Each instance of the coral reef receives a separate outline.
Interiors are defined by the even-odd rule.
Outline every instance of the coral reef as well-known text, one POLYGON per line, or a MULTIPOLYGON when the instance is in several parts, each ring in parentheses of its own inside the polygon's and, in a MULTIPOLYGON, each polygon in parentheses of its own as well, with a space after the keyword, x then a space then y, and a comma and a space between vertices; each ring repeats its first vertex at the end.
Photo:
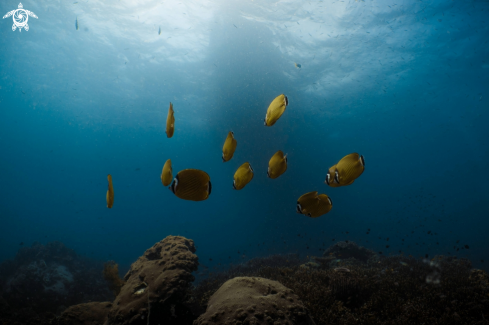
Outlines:
MULTIPOLYGON (((245 268, 247 276, 264 278, 274 280, 293 290, 309 311, 312 318, 317 324, 413 324, 417 323, 434 324, 489 324, 489 288, 487 284, 488 274, 480 270, 470 270, 471 266, 469 260, 438 256, 431 260, 420 260, 410 257, 399 256, 383 257, 374 256, 366 263, 346 267, 342 266, 334 268, 321 268, 301 267, 298 262, 295 266, 283 267, 264 266, 266 267, 245 268)), ((231 270, 230 275, 226 272, 216 274, 201 282, 194 290, 195 299, 204 307, 226 278, 234 276, 235 270, 231 270)), ((261 265, 260 261, 254 261, 252 265, 261 265)))
MULTIPOLYGON (((112 296, 102 276, 102 264, 83 259, 60 243, 51 243, 45 246, 38 244, 20 250, 15 259, 0 264, 0 325, 38 324, 43 325, 90 324, 150 325, 159 324, 171 325, 210 324, 272 324, 300 324, 308 314, 316 324, 374 324, 378 325, 397 324, 489 324, 489 276, 485 271, 473 269, 469 260, 452 257, 438 256, 430 260, 403 256, 382 256, 349 242, 334 245, 327 250, 326 256, 302 259, 297 255, 274 255, 264 258, 257 258, 240 265, 232 265, 227 271, 213 274, 194 287, 192 272, 197 270, 198 262, 193 241, 182 237, 169 236, 148 250, 134 263, 124 278, 125 282, 113 303, 85 303, 91 300, 108 301, 112 296), (80 302, 85 304, 65 308, 80 302), (255 278, 245 280, 241 277, 255 278)), ((106 273, 117 274, 114 262, 106 265, 106 273)))
POLYGON ((366 264, 368 260, 377 254, 373 251, 361 246, 358 246, 355 242, 349 241, 341 241, 331 246, 323 252, 323 257, 329 257, 331 256, 340 259, 344 260, 346 259, 353 258, 358 261, 366 264))
POLYGON ((262 278, 244 277, 237 277, 224 283, 212 296, 209 301, 209 305, 206 312, 195 321, 194 325, 231 324, 301 324, 305 325, 314 324, 303 304, 293 292, 278 282, 262 278))
POLYGON ((124 281, 120 278, 119 274, 118 265, 113 261, 109 261, 105 263, 104 264, 103 275, 108 284, 110 289, 114 294, 114 296, 117 296, 120 292, 121 287, 124 285, 124 281))
POLYGON ((80 304, 72 306, 66 309, 63 313, 57 320, 57 325, 104 325, 107 315, 109 311, 113 304, 109 302, 92 302, 90 303, 80 304))
POLYGON ((36 316, 45 313, 59 313, 68 306, 80 303, 97 300, 102 301, 111 299, 111 295, 100 271, 101 263, 78 256, 74 251, 60 242, 51 242, 44 245, 35 242, 31 247, 24 247, 20 248, 14 259, 5 261, 0 264, 0 294, 13 314, 19 313, 25 316, 30 314, 26 309, 31 309, 36 316))
POLYGON ((197 270, 198 264, 198 257, 194 254, 196 250, 193 241, 179 236, 169 236, 149 249, 131 265, 130 269, 124 278, 125 282, 116 298, 108 315, 108 322, 112 325, 119 324, 123 325, 172 324, 183 324, 190 323, 195 317, 186 303, 190 289, 190 283, 195 279, 191 273, 197 270))

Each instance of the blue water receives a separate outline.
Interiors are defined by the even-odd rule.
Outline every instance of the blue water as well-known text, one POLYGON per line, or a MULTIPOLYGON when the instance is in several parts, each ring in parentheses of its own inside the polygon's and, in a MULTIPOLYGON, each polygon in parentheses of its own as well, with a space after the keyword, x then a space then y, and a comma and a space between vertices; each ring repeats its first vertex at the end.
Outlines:
MULTIPOLYGON (((296 252, 302 255, 318 255, 336 240, 351 240, 387 255, 401 252, 419 257, 449 254, 472 259, 474 266, 487 269, 489 262, 489 172, 489 1, 480 1, 210 1, 96 0, 68 1, 23 1, 23 7, 39 16, 28 20, 29 31, 12 31, 12 17, 0 20, 0 261, 14 256, 21 243, 61 241, 80 254, 102 260, 114 260, 126 268, 145 250, 168 235, 182 235, 195 241, 200 262, 210 266, 227 265, 270 254, 296 252), (210 175, 214 190, 208 200, 200 202, 182 201, 160 183, 161 166, 170 157, 174 173, 187 168, 203 169, 210 175), (328 168, 352 151, 365 155, 366 171, 350 186, 332 189, 323 183, 328 168), (310 191, 329 194, 333 201, 333 211, 314 220, 294 212, 298 196, 310 191), (274 127, 262 126, 269 102, 283 92, 289 97, 289 106, 274 127), (275 180, 265 177, 269 159, 279 149, 288 154, 287 172, 275 180), (232 190, 233 173, 246 160, 255 170, 255 178, 241 191, 232 190), (222 144, 231 129, 239 143, 232 161, 222 163, 222 144), (169 101, 175 105, 175 135, 169 140, 164 133, 169 101), (113 209, 106 209, 107 173, 113 176, 115 199, 113 209)), ((0 2, 2 15, 18 7, 17 0, 0 2)))

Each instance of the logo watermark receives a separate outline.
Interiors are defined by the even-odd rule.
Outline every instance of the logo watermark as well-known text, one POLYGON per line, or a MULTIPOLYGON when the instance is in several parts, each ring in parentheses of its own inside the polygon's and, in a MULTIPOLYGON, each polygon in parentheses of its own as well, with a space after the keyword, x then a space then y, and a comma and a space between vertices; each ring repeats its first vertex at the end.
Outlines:
POLYGON ((3 19, 13 16, 13 20, 12 31, 14 31, 18 28, 20 33, 23 27, 27 32, 29 29, 29 25, 27 24, 29 15, 30 16, 37 19, 39 18, 32 12, 24 9, 22 3, 19 3, 18 8, 18 9, 10 11, 5 16, 4 14, 3 19))

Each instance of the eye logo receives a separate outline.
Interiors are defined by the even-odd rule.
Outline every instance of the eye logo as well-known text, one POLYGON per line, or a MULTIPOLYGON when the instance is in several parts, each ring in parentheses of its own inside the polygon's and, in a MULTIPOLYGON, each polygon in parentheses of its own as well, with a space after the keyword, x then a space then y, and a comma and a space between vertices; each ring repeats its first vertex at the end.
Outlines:
POLYGON ((27 32, 29 29, 29 25, 27 24, 29 15, 30 16, 37 19, 39 18, 32 12, 24 9, 22 3, 19 3, 18 8, 18 9, 8 12, 5 16, 4 14, 3 19, 13 16, 13 20, 14 24, 12 26, 12 30, 14 31, 18 28, 20 33, 23 27, 27 32))

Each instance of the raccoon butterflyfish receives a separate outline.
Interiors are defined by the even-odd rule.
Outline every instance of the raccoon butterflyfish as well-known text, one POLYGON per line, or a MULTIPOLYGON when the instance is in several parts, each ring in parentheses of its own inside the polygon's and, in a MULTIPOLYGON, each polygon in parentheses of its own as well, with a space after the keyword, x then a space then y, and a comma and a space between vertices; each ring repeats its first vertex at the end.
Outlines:
POLYGON ((185 200, 200 201, 206 200, 209 196, 211 192, 211 184, 209 175, 205 172, 200 170, 194 169, 186 169, 181 171, 177 174, 169 188, 176 196, 180 198, 185 200))
POLYGON ((287 155, 284 155, 282 151, 280 150, 279 150, 270 158, 267 174, 268 177, 273 179, 277 178, 284 173, 287 169, 287 155))
POLYGON ((163 185, 166 186, 170 185, 173 175, 172 177, 172 172, 171 159, 168 159, 165 163, 162 170, 161 176, 161 180, 163 185))
POLYGON ((112 208, 114 200, 114 193, 113 189, 112 178, 110 174, 107 176, 108 182, 108 189, 106 195, 107 208, 112 208))
POLYGON ((301 64, 295 63, 295 67, 300 69, 301 68, 301 64))
POLYGON ((336 165, 335 173, 334 178, 335 183, 339 184, 340 186, 344 186, 352 184, 364 171, 365 161, 363 156, 356 153, 352 153, 342 158, 336 165))
POLYGON ((332 200, 325 194, 318 194, 318 191, 310 192, 303 195, 298 199, 297 203, 296 212, 305 215, 312 218, 316 218, 329 212, 332 208, 332 200))
POLYGON ((274 125, 284 112, 288 104, 288 98, 283 93, 275 98, 269 106, 267 110, 266 116, 264 121, 264 125, 266 126, 270 126, 274 125))
POLYGON ((76 30, 79 30, 79 24, 78 26, 77 16, 76 19, 75 24, 76 30))
POLYGON ((170 138, 173 136, 174 132, 174 122, 175 124, 174 112, 172 103, 170 102, 169 110, 168 112, 166 124, 166 133, 168 138, 170 138))
POLYGON ((223 146, 222 160, 225 162, 229 161, 233 156, 237 146, 237 142, 234 138, 234 134, 231 130, 228 134, 223 146))
POLYGON ((237 190, 241 190, 242 189, 253 179, 254 173, 254 172, 249 162, 246 162, 240 166, 237 170, 234 175, 233 188, 237 190))

